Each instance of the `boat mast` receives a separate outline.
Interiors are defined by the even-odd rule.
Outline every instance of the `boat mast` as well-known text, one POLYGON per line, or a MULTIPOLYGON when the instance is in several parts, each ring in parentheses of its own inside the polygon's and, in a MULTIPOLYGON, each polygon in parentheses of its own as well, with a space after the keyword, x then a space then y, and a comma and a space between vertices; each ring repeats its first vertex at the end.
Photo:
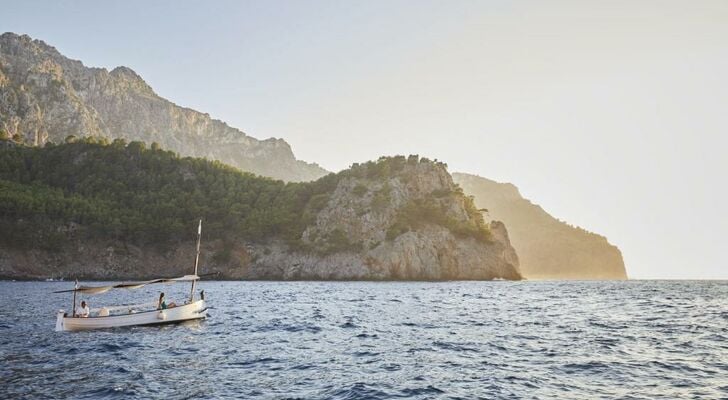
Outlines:
MULTIPOLYGON (((200 251, 201 231, 201 226, 202 220, 200 218, 198 228, 198 237, 196 249, 196 254, 194 270, 194 275, 196 276, 198 272, 198 267, 200 251)), ((190 296, 190 303, 194 301, 194 293, 196 285, 196 280, 192 281, 190 296)))
POLYGON ((76 294, 78 287, 78 280, 76 279, 75 281, 73 295, 72 318, 76 316, 76 311, 75 313, 76 307, 76 294))

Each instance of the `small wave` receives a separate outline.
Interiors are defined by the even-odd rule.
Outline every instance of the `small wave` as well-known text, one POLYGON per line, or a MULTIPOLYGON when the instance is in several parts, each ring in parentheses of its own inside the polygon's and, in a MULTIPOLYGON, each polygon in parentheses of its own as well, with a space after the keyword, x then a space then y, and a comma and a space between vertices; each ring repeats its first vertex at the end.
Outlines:
POLYGON ((363 383, 355 383, 354 385, 348 388, 335 390, 330 393, 327 397, 339 400, 349 400, 370 399, 374 400, 392 398, 393 396, 386 392, 369 386, 363 383))
POLYGON ((375 357, 380 355, 382 353, 377 352, 363 351, 356 351, 358 352, 354 352, 352 355, 356 357, 375 357))
POLYGON ((126 348, 124 346, 108 343, 101 343, 99 346, 101 351, 104 352, 115 352, 122 351, 126 348))
POLYGON ((401 369, 402 368, 400 364, 397 364, 392 363, 384 365, 381 368, 387 371, 396 371, 401 369))
POLYGON ((622 330, 630 328, 627 325, 619 323, 611 323, 596 321, 589 321, 589 324, 594 327, 601 328, 603 328, 609 331, 614 330, 622 330))
POLYGON ((415 347, 407 350, 407 353, 412 354, 419 352, 429 352, 434 351, 434 349, 430 347, 415 347))
POLYGON ((261 364, 270 364, 280 361, 274 358, 266 357, 261 358, 257 358, 249 360, 233 362, 229 362, 228 365, 243 367, 253 366, 261 364))
POLYGON ((573 372, 598 372, 603 371, 609 368, 607 364, 597 361, 590 361, 583 363, 570 363, 563 365, 563 369, 569 370, 573 372))
POLYGON ((262 326, 256 329, 256 331, 275 331, 298 332, 303 332, 318 333, 323 329, 315 325, 309 324, 294 325, 290 324, 273 323, 271 324, 262 326))
POLYGON ((438 348, 448 350, 462 352, 475 352, 479 351, 476 348, 470 347, 455 343, 449 342, 440 341, 436 341, 432 344, 438 348))
POLYGON ((99 398, 122 397, 135 397, 139 395, 136 391, 124 386, 119 385, 111 388, 101 388, 94 390, 86 392, 81 393, 79 397, 82 398, 95 399, 99 398))
POLYGON ((444 394, 445 392, 431 385, 429 385, 423 388, 405 389, 400 392, 406 397, 410 397, 430 395, 437 394, 444 394))
POLYGON ((291 370, 306 370, 310 369, 315 368, 315 365, 309 364, 297 364, 299 365, 294 365, 289 368, 291 370))
POLYGON ((609 338, 599 338, 595 339, 595 342, 601 345, 602 347, 607 348, 612 348, 619 344, 619 339, 609 338))

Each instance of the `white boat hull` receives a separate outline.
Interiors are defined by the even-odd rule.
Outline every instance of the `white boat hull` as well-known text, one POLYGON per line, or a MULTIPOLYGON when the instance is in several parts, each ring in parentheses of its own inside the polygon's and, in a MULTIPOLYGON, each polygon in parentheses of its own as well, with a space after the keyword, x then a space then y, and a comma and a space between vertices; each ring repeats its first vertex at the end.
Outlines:
POLYGON ((80 317, 72 317, 66 316, 62 310, 57 313, 56 331, 75 331, 121 327, 161 324, 174 323, 185 321, 203 319, 207 317, 207 308, 204 300, 199 300, 192 303, 162 310, 143 311, 138 313, 104 316, 88 317, 84 318, 80 317))

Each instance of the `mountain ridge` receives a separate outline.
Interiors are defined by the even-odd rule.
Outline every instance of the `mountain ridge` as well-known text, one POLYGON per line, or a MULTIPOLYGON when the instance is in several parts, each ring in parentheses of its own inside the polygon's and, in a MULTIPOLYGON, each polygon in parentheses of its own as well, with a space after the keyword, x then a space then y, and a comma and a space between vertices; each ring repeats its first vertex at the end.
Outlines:
POLYGON ((17 135, 27 144, 42 145, 49 141, 59 143, 70 135, 85 137, 123 138, 127 140, 139 140, 149 144, 157 142, 164 148, 186 156, 206 157, 224 162, 245 171, 288 181, 305 181, 317 179, 329 172, 316 164, 304 162, 296 159, 290 146, 285 140, 276 138, 258 140, 218 119, 190 108, 180 106, 160 96, 132 69, 126 66, 119 66, 109 71, 105 68, 87 67, 80 61, 67 58, 55 48, 41 40, 8 32, 0 35, 0 127, 11 136, 17 135))
POLYGON ((466 193, 473 196, 477 205, 488 209, 490 217, 503 221, 508 226, 511 241, 519 256, 521 271, 527 279, 628 279, 622 255, 618 247, 609 243, 606 237, 569 224, 553 217, 540 206, 521 196, 516 186, 510 183, 501 183, 472 174, 452 173, 454 181, 460 185, 466 193))

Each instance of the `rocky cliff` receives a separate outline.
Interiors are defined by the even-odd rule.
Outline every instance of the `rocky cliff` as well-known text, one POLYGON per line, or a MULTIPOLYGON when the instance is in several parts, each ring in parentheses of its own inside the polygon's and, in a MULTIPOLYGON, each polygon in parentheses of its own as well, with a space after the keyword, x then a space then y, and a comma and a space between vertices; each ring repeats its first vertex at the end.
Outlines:
POLYGON ((327 172, 315 164, 309 164, 296 159, 288 143, 281 139, 258 140, 203 113, 179 106, 157 95, 141 77, 127 67, 119 67, 109 71, 103 68, 87 68, 79 61, 69 59, 42 41, 10 33, 0 34, 0 128, 12 136, 17 135, 24 143, 41 145, 49 141, 61 143, 67 136, 117 138, 142 141, 150 144, 156 141, 164 148, 181 154, 218 160, 246 171, 288 181, 308 181, 324 176, 327 172))
POLYGON ((221 164, 200 159, 180 158, 162 149, 147 149, 138 142, 105 144, 87 140, 41 148, 18 146, 0 146, 0 278, 133 279, 189 273, 194 247, 191 234, 200 215, 205 220, 202 273, 217 272, 221 278, 239 279, 392 280, 519 279, 518 259, 502 222, 486 223, 470 198, 454 183, 444 164, 413 156, 384 158, 306 183, 286 183, 239 172, 221 164))
POLYGON ((499 183, 474 175, 454 173, 453 178, 469 195, 473 195, 477 205, 488 209, 490 217, 503 221, 508 227, 512 243, 519 255, 521 270, 525 278, 536 279, 628 279, 620 249, 609 243, 605 237, 565 223, 554 218, 537 205, 522 197, 514 185, 507 183, 499 183))
POLYGON ((413 158, 396 157, 381 160, 377 163, 354 167, 339 180, 325 207, 316 215, 315 222, 303 231, 302 240, 306 247, 318 249, 318 254, 312 255, 286 251, 285 247, 273 246, 254 247, 252 253, 253 261, 246 273, 255 278, 310 279, 373 279, 380 280, 403 279, 432 280, 495 279, 520 279, 517 256, 510 243, 505 226, 499 222, 485 224, 481 214, 453 182, 444 164, 413 158))

